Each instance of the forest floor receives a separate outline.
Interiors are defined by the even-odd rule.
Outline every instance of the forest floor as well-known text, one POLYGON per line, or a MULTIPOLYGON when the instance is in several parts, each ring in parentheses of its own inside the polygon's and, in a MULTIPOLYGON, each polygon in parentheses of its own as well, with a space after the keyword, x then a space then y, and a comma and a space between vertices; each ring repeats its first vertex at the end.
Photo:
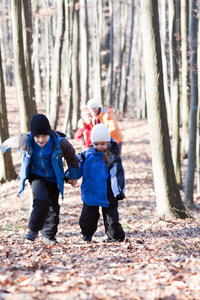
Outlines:
MULTIPOLYGON (((65 184, 65 200, 60 199, 61 208, 59 230, 57 235, 58 245, 52 246, 43 244, 40 237, 33 243, 26 243, 24 239, 31 207, 30 187, 27 185, 21 199, 17 197, 18 179, 8 182, 0 186, 1 199, 0 204, 0 299, 19 300, 39 299, 56 300, 64 299, 107 300, 115 299, 154 300, 168 299, 173 300, 200 299, 200 211, 192 211, 193 218, 164 220, 156 218, 156 210, 155 195, 153 185, 151 157, 147 121, 133 119, 129 116, 124 117, 118 116, 119 125, 124 134, 124 141, 122 151, 122 159, 126 177, 126 199, 119 202, 120 221, 126 233, 126 239, 124 243, 107 243, 101 215, 98 229, 91 243, 86 243, 82 239, 78 222, 82 206, 80 192, 80 181, 75 188, 65 184)), ((19 121, 19 116, 16 97, 12 90, 7 94, 8 102, 8 111, 10 135, 20 132, 19 121)), ((17 172, 19 171, 21 155, 18 151, 12 151, 13 161, 17 172)), ((74 140, 70 140, 78 153, 81 146, 74 140)), ((187 160, 183 160, 183 183, 185 177, 187 160)), ((195 193, 195 201, 199 206, 199 197, 195 193)), ((58 123, 62 124, 62 115, 58 123)), ((37 112, 43 112, 42 108, 37 112)), ((184 199, 182 190, 181 194, 184 199)))

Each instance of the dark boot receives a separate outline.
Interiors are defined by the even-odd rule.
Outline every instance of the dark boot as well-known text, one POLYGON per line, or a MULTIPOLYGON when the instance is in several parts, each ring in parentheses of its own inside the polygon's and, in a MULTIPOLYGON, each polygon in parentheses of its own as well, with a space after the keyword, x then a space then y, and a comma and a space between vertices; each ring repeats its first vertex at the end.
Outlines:
POLYGON ((36 231, 29 230, 27 234, 25 235, 25 239, 27 239, 31 241, 34 241, 38 236, 38 232, 36 231))

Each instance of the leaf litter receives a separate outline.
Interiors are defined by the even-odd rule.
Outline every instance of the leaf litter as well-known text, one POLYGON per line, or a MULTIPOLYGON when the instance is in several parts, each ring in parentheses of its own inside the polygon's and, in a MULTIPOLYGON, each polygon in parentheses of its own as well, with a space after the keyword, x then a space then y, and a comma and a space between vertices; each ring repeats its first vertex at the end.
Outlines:
MULTIPOLYGON (((124 139, 122 151, 122 159, 126 177, 126 199, 119 202, 120 221, 126 233, 126 239, 124 243, 106 243, 102 216, 100 217, 98 229, 91 243, 85 243, 82 239, 78 222, 82 206, 80 194, 80 181, 75 188, 65 184, 65 200, 60 199, 60 222, 57 237, 59 243, 53 246, 43 244, 40 237, 33 243, 28 243, 24 240, 31 208, 31 194, 28 182, 22 198, 17 197, 18 179, 0 185, 1 198, 0 207, 0 236, 1 240, 0 251, 0 299, 16 300, 43 299, 55 300, 64 299, 108 300, 113 299, 141 300, 145 299, 158 300, 170 299, 189 300, 200 299, 200 215, 198 210, 193 211, 193 219, 175 219, 171 220, 157 219, 151 160, 151 154, 147 121, 133 119, 129 116, 118 115, 117 118, 124 135, 124 139)), ((10 135, 19 133, 19 119, 16 114, 17 104, 8 107, 9 127, 10 135)), ((17 152, 12 151, 13 162, 18 173, 22 157, 17 152)), ((11 101, 16 93, 14 89, 10 88, 7 97, 11 101)), ((182 164, 183 182, 185 177, 187 163, 184 159, 182 164)), ((75 140, 70 140, 78 153, 81 149, 75 140)), ((63 113, 60 114, 58 129, 62 130, 63 113)), ((199 196, 195 194, 195 203, 199 205, 199 196)), ((44 112, 42 105, 37 112, 44 112)))

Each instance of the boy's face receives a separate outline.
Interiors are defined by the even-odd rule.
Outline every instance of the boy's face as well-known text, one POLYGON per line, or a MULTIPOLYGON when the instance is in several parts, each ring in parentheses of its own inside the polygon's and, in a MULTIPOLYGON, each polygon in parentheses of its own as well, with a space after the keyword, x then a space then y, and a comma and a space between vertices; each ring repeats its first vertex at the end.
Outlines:
POLYGON ((94 149, 100 152, 102 152, 106 150, 106 148, 107 150, 110 144, 110 142, 106 141, 102 141, 100 142, 94 142, 93 145, 94 149))
POLYGON ((34 137, 34 141, 41 147, 44 147, 47 142, 49 141, 49 137, 51 136, 48 135, 38 135, 34 137))

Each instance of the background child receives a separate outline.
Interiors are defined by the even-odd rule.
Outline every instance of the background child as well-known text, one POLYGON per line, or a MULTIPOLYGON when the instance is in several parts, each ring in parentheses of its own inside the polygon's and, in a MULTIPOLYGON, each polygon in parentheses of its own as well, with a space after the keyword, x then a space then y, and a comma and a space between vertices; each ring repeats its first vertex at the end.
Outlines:
POLYGON ((102 107, 101 108, 97 100, 93 98, 89 100, 88 100, 87 104, 88 108, 91 112, 92 116, 92 121, 94 125, 97 124, 101 123, 105 124, 108 128, 111 136, 117 143, 119 148, 119 154, 121 154, 121 150, 122 146, 123 135, 118 125, 116 118, 113 113, 110 107, 102 107))
POLYGON ((121 159, 118 154, 119 150, 116 143, 111 138, 108 128, 103 124, 99 124, 94 126, 91 133, 92 147, 82 152, 78 155, 79 165, 79 171, 78 178, 83 177, 81 188, 81 195, 83 203, 82 211, 79 222, 83 236, 84 241, 91 241, 93 235, 97 229, 98 220, 100 216, 99 212, 99 208, 101 205, 103 215, 105 230, 108 237, 108 241, 115 241, 124 242, 125 234, 119 222, 118 205, 118 200, 124 199, 125 182, 124 171, 122 165, 121 159))
POLYGON ((59 190, 63 198, 64 182, 65 177, 63 169, 62 157, 64 157, 67 162, 69 169, 69 176, 73 185, 77 177, 78 169, 78 161, 75 154, 75 151, 71 144, 65 139, 65 135, 57 131, 51 130, 49 122, 45 115, 41 114, 35 114, 30 121, 30 133, 23 133, 8 139, 1 145, 0 149, 5 152, 12 148, 23 152, 23 160, 19 175, 19 196, 21 196, 25 186, 25 181, 28 177, 33 193, 33 206, 28 225, 29 230, 25 237, 28 240, 34 241, 37 237, 40 230, 42 234, 42 239, 45 244, 56 244, 57 242, 56 238, 55 238, 59 221, 59 213, 60 207, 58 202, 59 194, 59 190))
POLYGON ((90 111, 87 107, 88 106, 84 106, 81 111, 81 118, 78 123, 78 128, 75 134, 75 139, 82 142, 83 146, 83 149, 86 149, 90 147, 91 141, 91 131, 93 127, 92 121, 92 117, 90 111))

